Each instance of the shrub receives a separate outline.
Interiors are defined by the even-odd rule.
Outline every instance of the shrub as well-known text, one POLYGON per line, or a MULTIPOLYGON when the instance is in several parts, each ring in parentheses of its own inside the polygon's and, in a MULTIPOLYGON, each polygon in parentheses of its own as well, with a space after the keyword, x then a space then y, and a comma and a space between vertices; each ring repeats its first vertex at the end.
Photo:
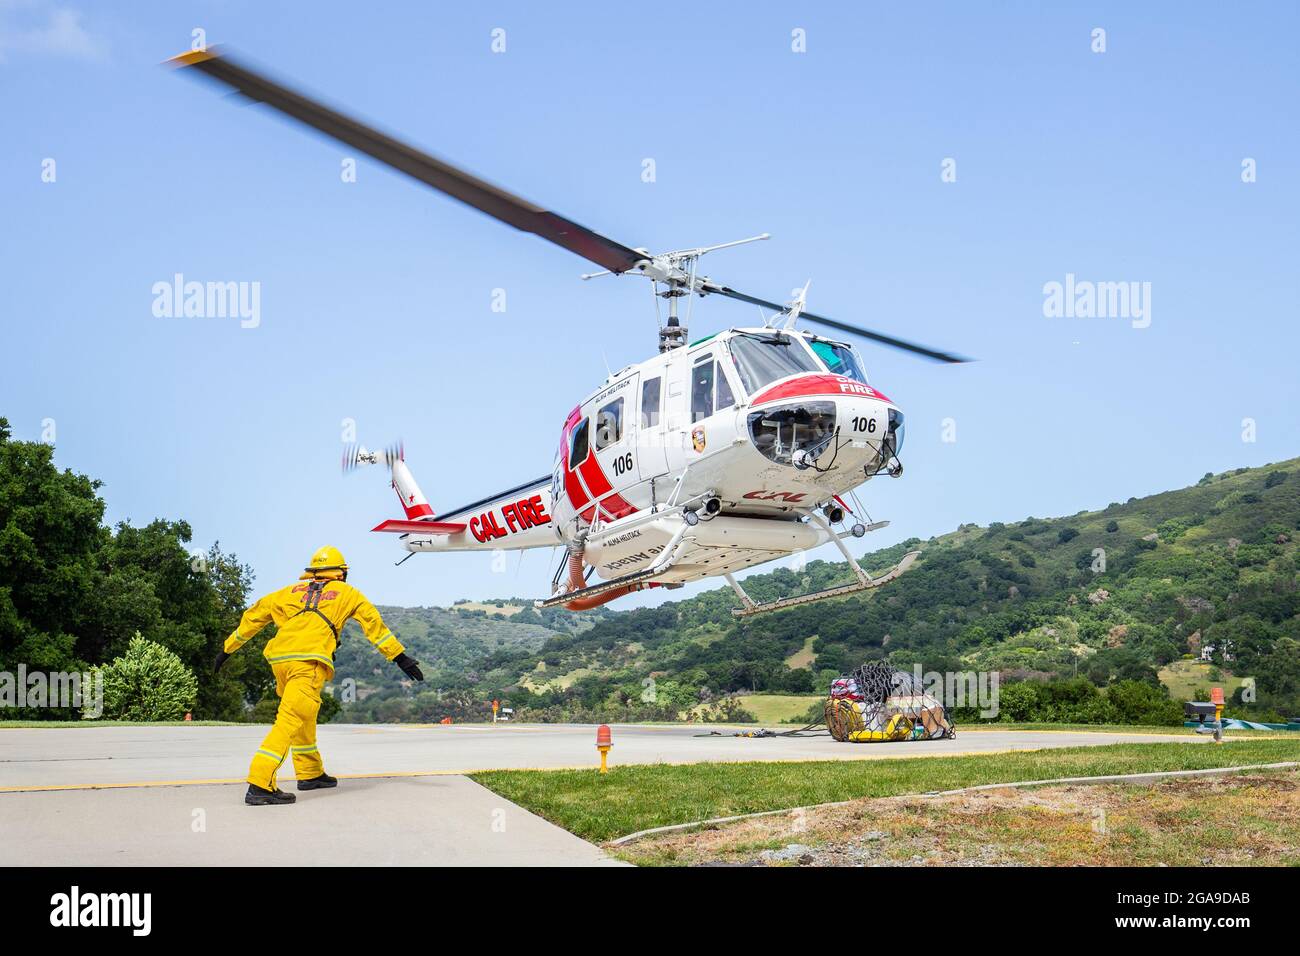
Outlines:
POLYGON ((1040 703, 1039 685, 1030 681, 1021 681, 999 687, 999 715, 998 719, 1021 722, 1031 721, 1037 719, 1040 703))
POLYGON ((125 653, 98 671, 102 676, 104 697, 103 718, 133 721, 159 721, 183 719, 184 715, 193 708, 198 689, 197 678, 174 653, 161 645, 144 639, 138 633, 131 640, 125 653))
POLYGON ((1164 726, 1179 726, 1183 720, 1182 705, 1170 698, 1166 689, 1137 681, 1123 680, 1107 688, 1107 698, 1114 708, 1121 723, 1164 726))

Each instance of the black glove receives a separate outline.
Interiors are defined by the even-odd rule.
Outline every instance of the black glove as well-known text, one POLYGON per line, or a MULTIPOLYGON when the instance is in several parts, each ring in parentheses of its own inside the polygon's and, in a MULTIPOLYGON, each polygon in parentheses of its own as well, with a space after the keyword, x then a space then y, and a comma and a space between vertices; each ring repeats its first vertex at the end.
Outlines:
POLYGON ((424 677, 418 665, 418 661, 413 659, 404 653, 401 653, 392 660, 410 679, 417 681, 423 681, 424 677))
POLYGON ((223 650, 219 652, 214 661, 213 670, 214 675, 219 672, 221 668, 231 655, 223 650))

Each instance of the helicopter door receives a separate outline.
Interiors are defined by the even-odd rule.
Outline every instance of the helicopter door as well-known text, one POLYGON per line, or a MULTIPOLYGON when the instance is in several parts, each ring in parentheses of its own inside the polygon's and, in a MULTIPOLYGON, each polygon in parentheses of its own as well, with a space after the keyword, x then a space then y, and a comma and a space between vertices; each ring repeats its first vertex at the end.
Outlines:
POLYGON ((665 474, 669 471, 667 452, 668 418, 666 407, 666 367, 645 375, 637 392, 638 406, 636 453, 639 478, 645 482, 665 474))
POLYGON ((636 510, 624 497, 628 489, 639 481, 636 460, 636 431, 632 417, 635 412, 638 376, 634 374, 625 388, 620 388, 603 399, 598 400, 592 416, 592 436, 591 447, 603 480, 596 478, 589 472, 583 472, 593 496, 600 497, 604 521, 624 517, 636 510))

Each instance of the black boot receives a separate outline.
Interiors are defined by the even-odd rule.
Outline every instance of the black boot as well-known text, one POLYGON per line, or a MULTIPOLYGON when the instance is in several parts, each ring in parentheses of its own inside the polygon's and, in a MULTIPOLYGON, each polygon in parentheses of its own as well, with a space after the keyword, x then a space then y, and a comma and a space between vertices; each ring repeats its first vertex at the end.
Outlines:
POLYGON ((299 791, 305 791, 337 787, 338 779, 323 773, 316 777, 305 780, 298 780, 297 787, 299 791))
POLYGON ((278 789, 272 791, 250 784, 245 797, 245 804, 252 806, 258 806, 292 804, 297 800, 295 796, 278 789))

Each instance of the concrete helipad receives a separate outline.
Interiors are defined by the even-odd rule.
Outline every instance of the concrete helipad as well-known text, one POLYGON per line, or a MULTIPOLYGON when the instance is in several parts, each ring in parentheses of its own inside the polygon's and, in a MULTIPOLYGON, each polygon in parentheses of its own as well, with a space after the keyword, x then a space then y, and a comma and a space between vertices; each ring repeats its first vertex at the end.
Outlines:
MULTIPOLYGON (((248 808, 242 804, 243 776, 266 727, 90 727, 0 730, 0 865, 64 865, 159 864, 246 865, 291 860, 306 864, 443 865, 591 865, 611 862, 601 850, 480 787, 464 775, 482 769, 595 767, 594 728, 588 725, 328 725, 320 727, 319 744, 330 772, 344 779, 337 790, 301 794, 293 807, 248 808)), ((1197 741, 1193 736, 1075 732, 983 731, 961 734, 955 740, 866 745, 840 745, 825 737, 754 739, 707 735, 710 727, 615 726, 612 764, 679 763, 714 761, 845 759, 867 761, 917 755, 946 755, 1134 742, 1197 741)), ((282 776, 281 786, 292 789, 292 773, 282 776)))

